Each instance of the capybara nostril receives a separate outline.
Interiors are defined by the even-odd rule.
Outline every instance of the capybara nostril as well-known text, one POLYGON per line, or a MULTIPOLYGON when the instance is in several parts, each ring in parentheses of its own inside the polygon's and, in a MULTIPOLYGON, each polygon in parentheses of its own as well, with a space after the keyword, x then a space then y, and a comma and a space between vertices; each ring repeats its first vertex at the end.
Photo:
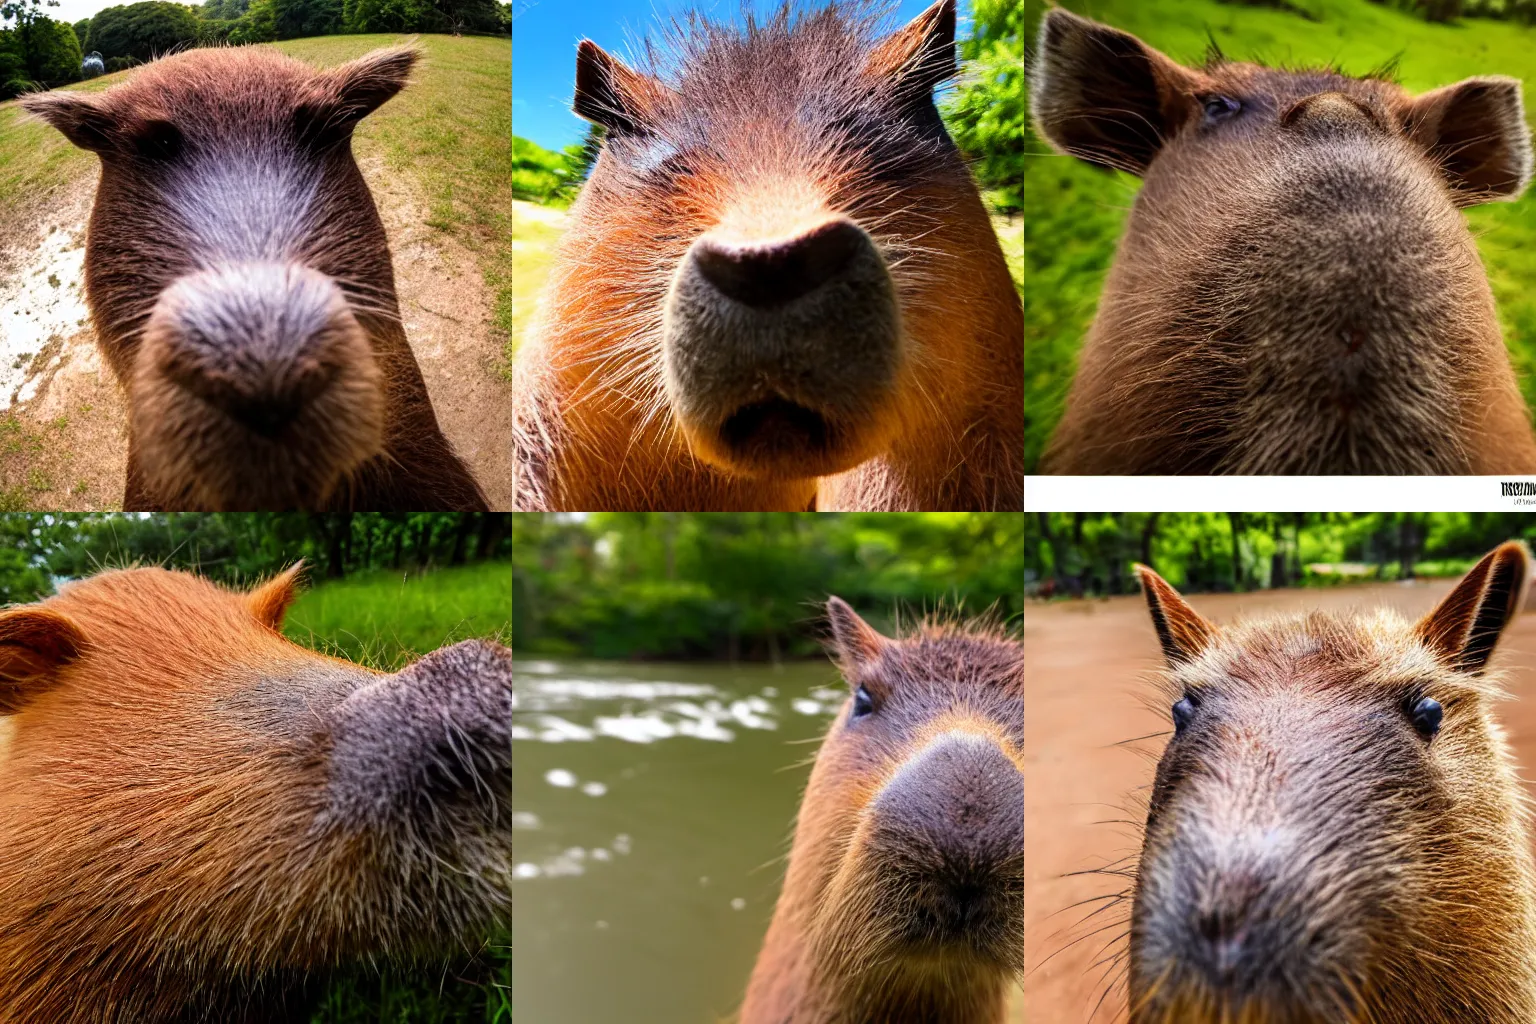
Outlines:
POLYGON ((219 510, 312 508, 324 504, 348 473, 384 449, 384 381, 368 337, 334 279, 297 263, 238 263, 185 275, 162 292, 146 324, 131 383, 130 411, 143 477, 174 507, 219 510))
POLYGON ((263 437, 274 437, 333 382, 361 343, 361 329, 334 281, 310 268, 289 264, 258 264, 192 274, 177 281, 163 294, 151 318, 159 342, 154 353, 158 367, 169 379, 263 437))
POLYGON ((1380 114, 1363 101, 1339 92, 1324 92, 1312 95, 1295 102, 1282 114, 1281 123, 1285 128, 1321 134, 1381 130, 1385 128, 1380 114))
POLYGON ((913 929, 930 939, 955 940, 1005 924, 1012 914, 1012 896, 1022 894, 1024 803, 1022 774, 996 743, 982 735, 954 731, 937 739, 899 769, 872 804, 874 828, 868 845, 878 870, 922 897, 914 903, 913 929))
POLYGON ((849 220, 838 217, 792 237, 763 242, 739 242, 706 235, 697 240, 690 255, 703 277, 730 300, 757 307, 787 304, 835 278, 861 250, 874 248, 867 235, 849 220))

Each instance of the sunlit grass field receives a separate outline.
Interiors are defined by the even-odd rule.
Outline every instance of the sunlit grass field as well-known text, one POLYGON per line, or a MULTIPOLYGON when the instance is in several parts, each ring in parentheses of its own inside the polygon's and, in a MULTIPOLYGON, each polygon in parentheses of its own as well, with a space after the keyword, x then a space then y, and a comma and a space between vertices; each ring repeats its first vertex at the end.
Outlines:
MULTIPOLYGON (((361 161, 378 155, 392 173, 406 176, 417 184, 427 205, 426 224, 453 236, 472 251, 493 298, 497 328, 510 340, 512 312, 510 47, 504 37, 402 36, 381 34, 315 37, 271 44, 292 56, 322 66, 334 66, 379 47, 414 41, 425 53, 409 87, 359 124, 353 148, 361 161)), ((0 226, 19 221, 25 213, 53 193, 96 173, 97 157, 70 145, 57 131, 25 115, 17 101, 0 102, 0 226)), ((99 91, 132 76, 131 70, 66 87, 83 91, 99 91)), ((510 345, 504 340, 504 350, 510 362, 510 345)))
MULTIPOLYGON (((1283 10, 1210 0, 1062 0, 1062 6, 1127 30, 1181 62, 1199 62, 1212 37, 1230 59, 1289 65, 1340 65, 1347 73, 1362 74, 1397 59, 1399 83, 1415 94, 1474 75, 1502 74, 1524 79, 1527 107, 1536 99, 1536 29, 1512 22, 1464 19, 1453 25, 1433 25, 1389 6, 1364 0, 1292 0, 1316 20, 1283 10)), ((1079 349, 1139 182, 1132 175, 1098 170, 1054 153, 1032 136, 1025 191, 1025 265, 1026 469, 1032 472, 1061 414, 1079 349)), ((1536 405, 1536 191, 1513 203, 1494 203, 1467 211, 1488 271, 1508 346, 1528 404, 1536 405)), ((1029 47, 1046 6, 1044 0, 1025 0, 1029 47)))
MULTIPOLYGON (((510 637, 511 567, 508 562, 489 562, 419 573, 378 570, 318 584, 301 595, 288 614, 284 632, 291 638, 313 648, 391 670, 446 644, 468 638, 487 637, 505 641, 510 637)), ((414 969, 359 970, 336 979, 326 993, 312 1024, 510 1024, 509 941, 504 934, 476 957, 414 969)))

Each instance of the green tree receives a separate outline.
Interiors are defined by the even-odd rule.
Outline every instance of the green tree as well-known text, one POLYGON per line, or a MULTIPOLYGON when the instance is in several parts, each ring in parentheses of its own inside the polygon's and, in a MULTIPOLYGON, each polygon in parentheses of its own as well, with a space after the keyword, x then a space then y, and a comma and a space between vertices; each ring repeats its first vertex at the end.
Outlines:
POLYGON ((1007 211, 1022 211, 1025 134, 1028 121, 1024 65, 1024 5, 1016 0, 975 0, 973 35, 961 43, 961 53, 966 62, 962 81, 943 105, 944 118, 959 149, 972 163, 973 170, 983 187, 993 191, 994 204, 1007 211))
POLYGON ((44 7, 58 7, 58 0, 3 0, 0 4, 0 25, 9 24, 9 28, 0 31, 0 49, 13 54, 13 61, 0 61, 0 88, 6 88, 6 95, 14 95, 19 89, 10 85, 24 80, 51 87, 75 81, 80 78, 81 47, 70 24, 53 21, 44 12, 44 7))
POLYGON ((92 20, 87 47, 100 52, 104 58, 123 57, 142 62, 197 43, 199 34, 198 19, 191 8, 164 0, 145 0, 130 5, 108 8, 98 13, 92 20))
POLYGON ((342 0, 270 0, 273 28, 277 39, 298 38, 336 33, 340 30, 342 18, 342 0))

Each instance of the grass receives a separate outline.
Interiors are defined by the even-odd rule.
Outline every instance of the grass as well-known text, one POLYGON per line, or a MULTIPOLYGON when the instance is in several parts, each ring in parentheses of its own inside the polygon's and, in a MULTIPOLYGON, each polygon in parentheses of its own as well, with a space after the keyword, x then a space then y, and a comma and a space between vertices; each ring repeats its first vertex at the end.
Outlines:
MULTIPOLYGON (((506 639, 510 634, 511 591, 509 562, 491 562, 424 572, 375 571, 320 583, 300 596, 290 611, 284 632, 299 643, 386 669, 395 669, 413 657, 470 636, 506 639)), ((413 969, 398 967, 354 970, 332 980, 311 1024, 510 1024, 510 937, 502 934, 480 955, 413 969)))
MULTIPOLYGON (((1204 0, 1062 0, 1062 5, 1135 34, 1177 60, 1197 63, 1212 37, 1230 58, 1276 64, 1337 64, 1358 75, 1398 58, 1400 84, 1415 93, 1477 74, 1506 74, 1525 80, 1527 107, 1536 99, 1530 90, 1536 75, 1536 27, 1469 18, 1452 25, 1433 25, 1390 6, 1359 0, 1296 0, 1316 21, 1282 10, 1204 0)), ((1060 415, 1082 341, 1139 181, 1130 175, 1100 171, 1051 151, 1032 136, 1025 184, 1026 468, 1032 472, 1060 415)), ((1516 202, 1472 208, 1467 214, 1490 278, 1506 340, 1528 405, 1536 406, 1536 270, 1536 190, 1516 202)), ((1043 0, 1025 0, 1027 25, 1033 33, 1046 6, 1043 0)))
MULTIPOLYGON (((494 302, 495 323, 506 355, 504 371, 510 370, 512 315, 512 262, 510 208, 510 48, 505 38, 437 36, 357 35, 290 40, 272 45, 294 57, 330 67, 377 48, 413 39, 426 55, 409 88, 359 125, 354 148, 361 160, 379 156, 390 171, 416 183, 427 205, 426 224, 456 238, 473 253, 494 302)), ((25 215, 66 184, 95 173, 97 158, 68 144, 58 132, 24 116, 17 101, 0 103, 0 225, 26 223, 25 215)), ((68 87, 95 92, 127 78, 131 70, 68 87)))

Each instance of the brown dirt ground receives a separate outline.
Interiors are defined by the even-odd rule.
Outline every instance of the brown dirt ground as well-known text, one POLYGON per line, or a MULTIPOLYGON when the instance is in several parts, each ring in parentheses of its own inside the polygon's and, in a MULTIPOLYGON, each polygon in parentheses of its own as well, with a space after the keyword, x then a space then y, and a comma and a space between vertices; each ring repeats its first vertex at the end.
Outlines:
MULTIPOLYGON (((499 370, 501 351, 492 320, 492 298, 468 248, 426 225, 426 208, 409 183, 374 160, 361 164, 385 223, 393 258, 402 317, 443 430, 484 488, 493 509, 507 509, 511 504, 510 384, 499 370)), ((121 508, 126 457, 126 412, 121 391, 96 349, 88 326, 52 344, 31 368, 36 393, 0 415, 0 490, 11 505, 54 510, 99 510, 121 508)), ((24 270, 35 247, 52 231, 68 231, 81 246, 95 186, 95 174, 85 180, 40 198, 31 216, 13 220, 0 231, 0 276, 24 270)), ((83 287, 80 281, 63 281, 62 287, 83 287)))
MULTIPOLYGON (((1031 1024, 1108 1024, 1126 1019, 1123 989, 1109 986, 1104 958, 1123 948, 1123 927, 1129 908, 1111 908, 1082 923, 1096 903, 1073 908, 1073 904, 1120 890, 1117 878, 1070 873, 1101 868, 1138 850, 1143 788, 1149 784, 1169 726, 1165 709, 1143 707, 1142 697, 1153 692, 1148 679, 1161 663, 1157 643, 1141 596, 1028 605, 1024 618, 1026 709, 1026 968, 1024 1002, 1031 1024)), ((1412 619, 1428 611, 1455 581, 1440 580, 1426 583, 1382 584, 1325 590, 1287 590, 1235 595, 1195 595, 1190 603, 1218 624, 1242 615, 1321 608, 1340 610, 1390 605, 1412 619)), ((1493 663, 1507 671, 1511 692, 1519 699, 1536 680, 1536 615, 1527 613, 1512 622, 1493 663)), ((1516 700, 1503 705, 1500 711, 1521 766, 1536 766, 1536 700, 1516 700)))

